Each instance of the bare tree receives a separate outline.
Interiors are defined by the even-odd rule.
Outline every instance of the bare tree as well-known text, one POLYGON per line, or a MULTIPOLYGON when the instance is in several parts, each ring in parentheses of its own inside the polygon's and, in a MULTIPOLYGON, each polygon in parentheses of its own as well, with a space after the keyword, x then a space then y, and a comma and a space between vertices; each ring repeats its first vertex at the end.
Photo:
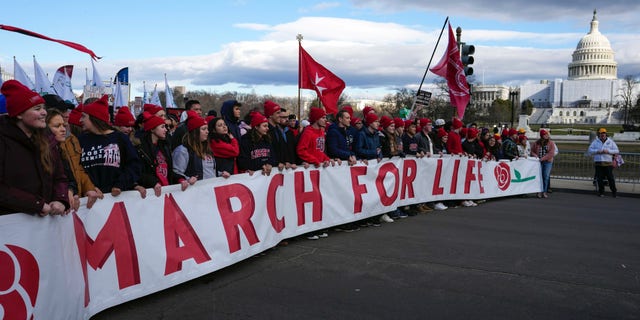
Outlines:
POLYGON ((628 124, 629 112, 635 101, 636 97, 634 93, 635 89, 639 82, 638 79, 631 75, 624 76, 624 82, 620 90, 620 94, 618 95, 622 100, 623 107, 624 109, 623 122, 626 126, 628 124))

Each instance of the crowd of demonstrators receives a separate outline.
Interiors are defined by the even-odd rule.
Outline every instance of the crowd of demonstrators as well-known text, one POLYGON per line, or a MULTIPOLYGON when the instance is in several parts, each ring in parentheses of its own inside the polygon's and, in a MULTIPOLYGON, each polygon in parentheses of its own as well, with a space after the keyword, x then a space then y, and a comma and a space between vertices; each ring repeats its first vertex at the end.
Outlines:
POLYGON ((0 117, 0 171, 0 214, 19 212, 44 216, 49 215, 62 215, 68 213, 70 208, 68 196, 68 181, 65 175, 61 159, 57 153, 52 151, 46 128, 46 117, 47 113, 44 99, 39 95, 15 80, 4 81, 0 91, 6 100, 7 115, 0 117))
MULTIPOLYGON (((71 109, 50 96, 52 110, 47 112, 43 100, 35 93, 8 80, 2 89, 6 94, 9 115, 0 117, 0 144, 2 165, 17 165, 16 159, 27 158, 31 161, 26 167, 21 160, 20 168, 33 178, 30 183, 21 178, 22 186, 9 186, 3 183, 16 177, 3 177, 0 212, 6 213, 18 211, 43 214, 63 214, 79 207, 79 198, 86 197, 89 209, 105 192, 117 197, 122 191, 137 190, 144 199, 149 188, 159 197, 163 186, 179 183, 183 191, 200 180, 258 171, 269 176, 275 166, 280 171, 312 166, 318 168, 345 164, 350 166, 375 160, 398 157, 440 157, 444 155, 463 156, 485 161, 510 160, 532 156, 540 158, 543 188, 538 197, 547 197, 550 173, 556 147, 546 131, 541 130, 541 138, 531 146, 523 133, 511 128, 503 131, 503 136, 472 124, 467 127, 457 117, 448 122, 438 118, 434 123, 428 118, 405 120, 378 113, 370 105, 363 108, 361 115, 356 116, 352 107, 346 105, 334 116, 328 117, 323 108, 311 108, 307 119, 298 119, 271 99, 242 117, 238 100, 227 100, 222 103, 218 117, 213 109, 203 118, 201 103, 190 99, 179 123, 160 106, 145 103, 142 114, 135 118, 128 107, 120 107, 111 120, 106 97, 85 101, 84 105, 71 109), (12 153, 22 154, 21 158, 5 156, 12 153)), ((477 206, 471 199, 460 202, 443 202, 415 204, 355 222, 337 226, 336 230, 351 232, 363 227, 380 226, 381 221, 390 222, 434 210, 444 210, 453 205, 477 206)), ((612 182, 611 154, 618 152, 613 141, 607 138, 606 133, 595 143, 596 168, 601 182, 605 177, 612 182)), ((313 240, 328 236, 328 230, 319 230, 302 236, 313 240)), ((615 182, 611 186, 615 197, 615 182)))
POLYGON ((600 128, 598 131, 598 137, 592 141, 587 151, 589 155, 593 156, 595 168, 597 187, 598 195, 603 198, 604 194, 604 179, 606 178, 613 197, 617 197, 617 190, 613 171, 614 161, 618 161, 613 157, 620 152, 617 145, 612 139, 608 137, 606 128, 600 128))

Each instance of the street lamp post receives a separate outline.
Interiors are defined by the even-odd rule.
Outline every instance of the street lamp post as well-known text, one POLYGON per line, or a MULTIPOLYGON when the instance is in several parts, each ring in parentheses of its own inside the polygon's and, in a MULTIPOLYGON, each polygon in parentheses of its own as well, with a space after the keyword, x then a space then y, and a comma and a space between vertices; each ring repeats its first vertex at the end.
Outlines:
POLYGON ((515 105, 515 101, 517 96, 517 93, 514 89, 510 90, 509 94, 511 102, 511 128, 515 127, 514 126, 515 105))

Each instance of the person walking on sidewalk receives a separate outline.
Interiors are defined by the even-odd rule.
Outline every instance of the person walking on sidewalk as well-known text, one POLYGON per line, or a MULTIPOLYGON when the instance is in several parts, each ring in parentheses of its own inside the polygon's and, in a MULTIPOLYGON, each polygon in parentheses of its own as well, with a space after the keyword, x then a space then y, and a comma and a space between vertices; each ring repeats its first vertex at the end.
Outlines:
POLYGON ((612 139, 608 137, 606 128, 600 128, 598 131, 598 138, 594 139, 590 145, 587 152, 589 155, 593 156, 595 165, 598 193, 600 197, 604 197, 604 178, 607 178, 612 195, 615 198, 617 194, 617 190, 613 173, 613 167, 614 155, 619 153, 618 147, 612 139))

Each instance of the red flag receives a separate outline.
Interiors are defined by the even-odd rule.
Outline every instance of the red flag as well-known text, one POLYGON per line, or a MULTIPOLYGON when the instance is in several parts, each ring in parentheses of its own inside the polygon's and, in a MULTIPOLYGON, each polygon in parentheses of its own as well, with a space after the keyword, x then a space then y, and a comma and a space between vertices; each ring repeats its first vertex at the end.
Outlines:
POLYGON ((345 87, 345 82, 323 66, 315 61, 303 48, 299 43, 299 87, 303 89, 308 89, 315 90, 320 100, 324 106, 327 114, 337 114, 337 105, 340 96, 345 87))
POLYGON ((449 41, 447 49, 440 61, 437 65, 430 69, 433 73, 443 77, 447 80, 447 84, 449 89, 450 101, 453 106, 457 108, 459 120, 463 118, 467 104, 469 103, 470 95, 469 86, 466 79, 462 62, 461 62, 459 50, 451 25, 449 23, 449 41))
POLYGON ((55 39, 27 30, 19 28, 6 25, 0 25, 0 29, 15 32, 34 37, 56 42, 72 48, 86 53, 90 55, 94 59, 99 59, 102 57, 97 57, 93 51, 89 49, 82 45, 72 42, 63 40, 55 39))

